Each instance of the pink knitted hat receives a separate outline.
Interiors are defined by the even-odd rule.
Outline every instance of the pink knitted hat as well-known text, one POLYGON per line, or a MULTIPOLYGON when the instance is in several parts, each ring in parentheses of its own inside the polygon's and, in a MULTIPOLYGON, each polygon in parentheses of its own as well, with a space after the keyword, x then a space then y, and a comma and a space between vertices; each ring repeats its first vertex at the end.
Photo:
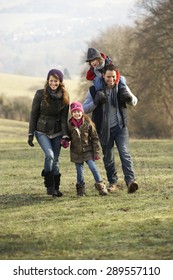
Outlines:
POLYGON ((78 102, 72 102, 70 106, 71 113, 76 110, 78 110, 82 112, 83 114, 84 112, 82 103, 78 102))

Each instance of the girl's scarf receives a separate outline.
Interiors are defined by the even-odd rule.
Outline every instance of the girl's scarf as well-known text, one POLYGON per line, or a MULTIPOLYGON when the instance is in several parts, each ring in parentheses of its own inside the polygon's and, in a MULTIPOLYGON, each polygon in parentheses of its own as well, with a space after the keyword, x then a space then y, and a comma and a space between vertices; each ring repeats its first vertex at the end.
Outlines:
POLYGON ((78 121, 73 117, 71 118, 71 122, 75 127, 79 128, 83 123, 83 117, 78 121))

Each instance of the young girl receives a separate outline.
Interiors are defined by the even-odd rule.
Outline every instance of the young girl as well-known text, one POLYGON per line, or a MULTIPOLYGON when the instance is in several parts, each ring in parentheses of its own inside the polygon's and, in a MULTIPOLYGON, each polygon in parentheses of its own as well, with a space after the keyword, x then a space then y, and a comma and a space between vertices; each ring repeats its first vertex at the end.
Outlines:
POLYGON ((92 173, 94 177, 95 181, 95 187, 99 192, 100 195, 107 195, 108 192, 103 182, 100 174, 98 171, 95 161, 99 159, 99 141, 97 133, 94 124, 88 116, 84 114, 83 105, 79 102, 73 102, 70 106, 71 113, 72 117, 69 121, 69 134, 71 142, 70 149, 70 153, 71 161, 75 163, 76 167, 77 175, 77 181, 76 185, 77 195, 81 196, 85 195, 84 169, 84 162, 86 162, 92 173))
POLYGON ((44 169, 42 171, 42 175, 44 178, 44 184, 47 189, 47 194, 55 196, 63 196, 59 189, 60 185, 60 169, 59 158, 61 147, 61 140, 67 136, 68 125, 67 121, 69 108, 69 97, 67 91, 63 82, 63 75, 61 71, 57 69, 51 69, 47 75, 47 80, 44 89, 37 90, 37 91, 33 100, 29 126, 28 140, 28 144, 32 147, 34 146, 33 142, 34 134, 38 142, 45 155, 44 165, 44 169))

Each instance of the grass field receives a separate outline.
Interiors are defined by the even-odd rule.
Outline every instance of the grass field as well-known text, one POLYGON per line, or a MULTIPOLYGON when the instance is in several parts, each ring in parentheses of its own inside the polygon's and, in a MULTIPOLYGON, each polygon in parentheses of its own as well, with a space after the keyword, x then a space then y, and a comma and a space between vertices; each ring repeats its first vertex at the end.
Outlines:
MULTIPOLYGON (((0 120, 0 206, 1 210, 0 229, 0 259, 39 259, 56 259, 75 260, 92 259, 101 260, 105 259, 130 260, 138 259, 145 260, 160 259, 169 260, 173 259, 173 144, 173 140, 131 140, 130 145, 136 173, 140 188, 136 194, 128 194, 124 184, 120 163, 115 149, 120 183, 123 188, 116 194, 110 194, 105 197, 99 196, 93 186, 94 182, 89 169, 85 169, 85 179, 87 187, 87 197, 77 198, 75 189, 76 177, 74 165, 69 161, 69 149, 63 149, 61 153, 61 168, 62 178, 61 189, 64 194, 61 198, 53 198, 45 194, 45 190, 40 173, 43 167, 44 158, 41 150, 35 141, 35 147, 31 148, 27 144, 27 134, 28 124, 7 120, 0 120)), ((106 181, 102 160, 97 163, 104 180, 106 181)))

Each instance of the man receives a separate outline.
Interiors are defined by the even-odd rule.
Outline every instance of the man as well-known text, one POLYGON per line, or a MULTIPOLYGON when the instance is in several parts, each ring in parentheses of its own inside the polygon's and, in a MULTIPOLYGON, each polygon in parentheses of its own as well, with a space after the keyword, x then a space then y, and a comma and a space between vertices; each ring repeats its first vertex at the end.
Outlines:
POLYGON ((128 146, 128 142, 129 138, 127 124, 127 109, 126 104, 133 106, 136 106, 137 102, 137 98, 134 96, 130 90, 125 84, 120 87, 117 78, 117 68, 113 64, 109 64, 104 67, 102 76, 104 89, 101 91, 97 91, 97 94, 94 86, 91 86, 88 92, 85 100, 83 104, 84 111, 87 115, 87 113, 93 112, 92 118, 96 126, 102 148, 103 154, 103 160, 106 171, 109 184, 108 191, 112 193, 117 191, 117 182, 118 178, 117 173, 114 156, 114 143, 116 144, 119 154, 121 162, 124 175, 124 179, 128 189, 128 193, 134 193, 138 189, 138 185, 135 179, 132 160, 129 150, 128 146))

